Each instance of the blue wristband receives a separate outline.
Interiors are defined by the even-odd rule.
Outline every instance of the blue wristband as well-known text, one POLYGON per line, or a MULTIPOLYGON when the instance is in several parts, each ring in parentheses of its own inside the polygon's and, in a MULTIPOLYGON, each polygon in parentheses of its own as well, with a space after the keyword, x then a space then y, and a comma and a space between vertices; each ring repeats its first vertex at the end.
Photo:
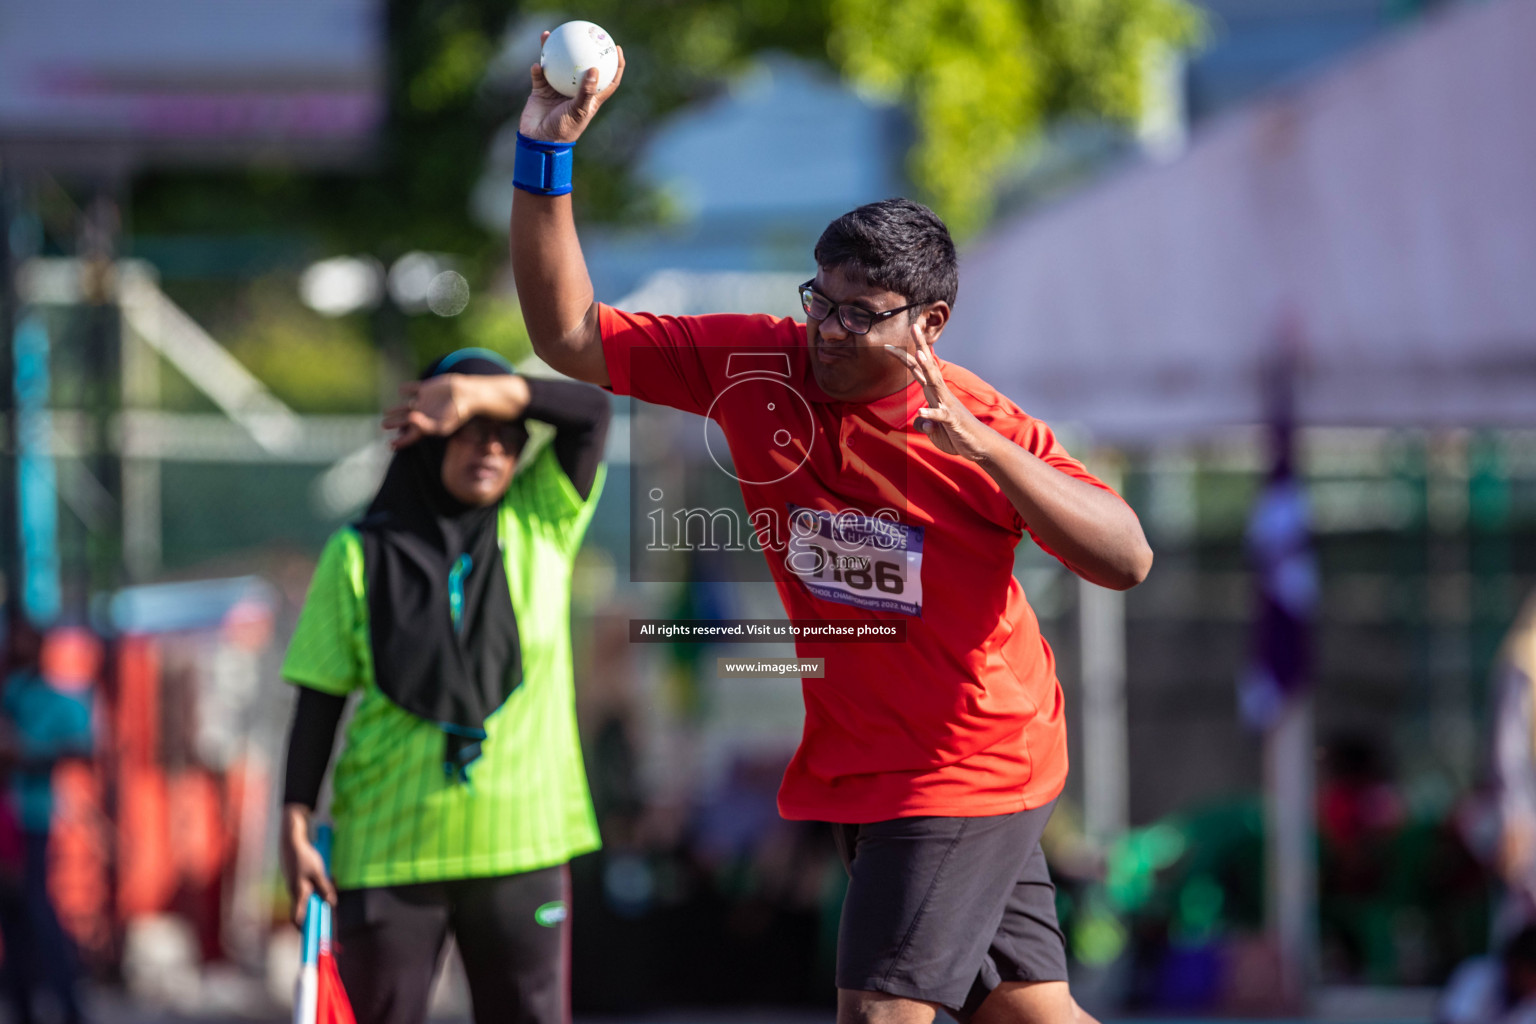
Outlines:
POLYGON ((556 196, 572 192, 573 143, 556 143, 530 139, 518 131, 516 142, 513 183, 516 188, 537 195, 556 196))

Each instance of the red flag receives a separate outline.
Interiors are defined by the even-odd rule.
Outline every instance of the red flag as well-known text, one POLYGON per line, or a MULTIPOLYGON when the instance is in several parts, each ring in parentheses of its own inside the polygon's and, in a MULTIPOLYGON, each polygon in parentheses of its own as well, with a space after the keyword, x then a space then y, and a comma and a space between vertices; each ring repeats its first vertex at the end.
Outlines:
POLYGON ((341 981, 335 959, 327 942, 322 948, 318 959, 316 1007, 314 1024, 356 1024, 355 1016, 341 981))
MULTIPOLYGON (((341 980, 332 949, 332 908, 315 892, 309 896, 305 917, 303 952, 294 1005, 294 1024, 356 1024, 355 1017, 341 980)), ((328 867, 331 842, 330 826, 320 826, 317 837, 317 846, 328 867)))

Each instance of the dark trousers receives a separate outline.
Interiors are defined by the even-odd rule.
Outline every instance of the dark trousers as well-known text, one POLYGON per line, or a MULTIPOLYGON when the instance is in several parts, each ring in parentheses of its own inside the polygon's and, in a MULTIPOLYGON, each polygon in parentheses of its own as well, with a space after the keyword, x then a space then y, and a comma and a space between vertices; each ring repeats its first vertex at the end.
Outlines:
POLYGON ((67 1024, 76 1024, 83 1018, 76 990, 77 962, 74 946, 59 922, 47 890, 48 836, 46 832, 23 832, 24 850, 23 874, 18 884, 6 885, 0 895, 0 931, 4 944, 4 967, 14 1024, 30 1024, 37 1017, 38 997, 45 994, 55 1002, 55 1013, 67 1024))
POLYGON ((426 1017, 432 988, 449 932, 455 937, 467 975, 475 1024, 564 1024, 569 1018, 569 876, 564 865, 508 876, 341 891, 335 917, 335 952, 338 967, 359 1024, 420 1024, 426 1017))

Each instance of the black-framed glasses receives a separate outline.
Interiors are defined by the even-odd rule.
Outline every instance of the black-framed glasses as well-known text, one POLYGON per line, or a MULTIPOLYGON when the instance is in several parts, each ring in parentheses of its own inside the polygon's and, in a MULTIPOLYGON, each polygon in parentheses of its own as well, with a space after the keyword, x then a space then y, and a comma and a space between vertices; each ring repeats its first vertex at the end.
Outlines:
POLYGON ((876 312, 854 303, 835 303, 814 289, 813 280, 798 286, 803 308, 808 316, 817 320, 824 320, 836 312, 838 321, 849 333, 859 335, 867 334, 875 324, 896 314, 924 304, 924 302, 915 302, 893 309, 876 312))

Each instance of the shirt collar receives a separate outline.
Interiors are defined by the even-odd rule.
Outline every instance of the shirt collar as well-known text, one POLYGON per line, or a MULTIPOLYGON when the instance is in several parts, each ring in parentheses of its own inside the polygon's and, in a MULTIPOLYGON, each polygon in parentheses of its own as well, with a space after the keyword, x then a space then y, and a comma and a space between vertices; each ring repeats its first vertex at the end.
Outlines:
POLYGON ((923 390, 919 382, 914 379, 903 389, 873 401, 859 404, 855 408, 861 407, 891 430, 904 430, 911 427, 920 409, 925 405, 923 390))

